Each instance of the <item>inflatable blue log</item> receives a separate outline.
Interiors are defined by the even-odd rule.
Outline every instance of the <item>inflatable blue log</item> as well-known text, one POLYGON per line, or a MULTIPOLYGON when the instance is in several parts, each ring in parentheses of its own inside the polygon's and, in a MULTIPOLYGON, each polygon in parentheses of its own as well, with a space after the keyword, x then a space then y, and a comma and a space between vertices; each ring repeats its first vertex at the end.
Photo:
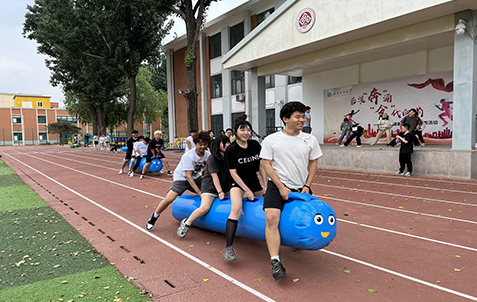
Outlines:
MULTIPOLYGON (((163 165, 162 161, 159 159, 153 159, 151 162, 150 166, 149 166, 147 171, 150 172, 158 172, 162 169, 163 165)), ((142 171, 146 163, 146 158, 142 158, 138 169, 142 171)), ((131 163, 131 160, 133 159, 130 159, 127 165, 128 168, 131 163)))
MULTIPOLYGON (((336 236, 336 216, 334 211, 328 204, 309 194, 303 193, 289 193, 289 200, 284 206, 281 216, 279 227, 281 238, 281 244, 299 249, 316 250, 321 249, 329 245, 336 236)), ((263 198, 257 198, 252 201, 245 199, 243 201, 242 214, 239 220, 236 235, 242 237, 265 241, 265 237, 266 217, 263 208, 263 198)), ((231 201, 228 197, 222 201, 217 197, 208 213, 195 221, 194 220, 193 226, 216 232, 225 233, 225 225, 231 210, 231 201)), ((191 212, 200 207, 201 200, 199 195, 184 195, 177 198, 172 207, 172 216, 179 221, 190 216, 191 212)))

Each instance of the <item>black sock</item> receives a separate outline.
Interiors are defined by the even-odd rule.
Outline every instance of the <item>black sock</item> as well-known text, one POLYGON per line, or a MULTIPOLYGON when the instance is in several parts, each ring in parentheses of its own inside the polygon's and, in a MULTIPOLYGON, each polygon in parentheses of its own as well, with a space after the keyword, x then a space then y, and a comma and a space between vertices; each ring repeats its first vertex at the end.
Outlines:
POLYGON ((234 245, 233 244, 233 242, 235 235, 238 223, 238 220, 228 219, 226 223, 226 246, 234 245))

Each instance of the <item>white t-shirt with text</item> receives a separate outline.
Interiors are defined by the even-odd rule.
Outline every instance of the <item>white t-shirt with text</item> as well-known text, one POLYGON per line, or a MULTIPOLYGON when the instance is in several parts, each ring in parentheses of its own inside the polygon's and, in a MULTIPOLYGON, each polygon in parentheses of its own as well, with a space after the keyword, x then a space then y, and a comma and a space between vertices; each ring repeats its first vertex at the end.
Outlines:
POLYGON ((187 180, 185 171, 192 171, 192 175, 193 179, 198 179, 196 178, 202 177, 200 171, 206 167, 206 162, 210 154, 206 149, 203 157, 199 157, 196 152, 195 148, 188 151, 182 156, 181 160, 174 171, 173 181, 185 181, 187 180))

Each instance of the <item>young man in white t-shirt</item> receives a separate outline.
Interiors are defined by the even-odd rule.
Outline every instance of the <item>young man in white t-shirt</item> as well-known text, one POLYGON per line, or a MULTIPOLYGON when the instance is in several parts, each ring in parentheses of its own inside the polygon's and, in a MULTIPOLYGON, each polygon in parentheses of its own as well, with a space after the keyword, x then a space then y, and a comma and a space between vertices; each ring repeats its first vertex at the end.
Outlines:
POLYGON ((179 163, 174 171, 173 181, 169 190, 165 198, 161 201, 159 203, 155 211, 147 222, 146 227, 147 230, 151 231, 160 215, 170 204, 174 202, 177 197, 181 195, 187 190, 194 192, 196 192, 200 197, 201 193, 202 171, 205 169, 207 160, 210 155, 209 151, 206 150, 211 137, 207 133, 203 131, 194 135, 195 148, 190 150, 183 155, 179 163))
POLYGON ((305 121, 306 106, 300 102, 289 102, 283 106, 280 112, 280 117, 285 124, 285 130, 267 136, 263 142, 260 156, 264 168, 270 179, 268 182, 267 191, 264 198, 264 210, 266 214, 266 241, 271 260, 273 276, 276 281, 286 276, 286 271, 279 259, 279 250, 281 241, 279 229, 280 216, 284 206, 288 199, 288 194, 293 191, 312 194, 311 187, 312 181, 317 169, 317 159, 323 154, 315 137, 302 131, 305 121))

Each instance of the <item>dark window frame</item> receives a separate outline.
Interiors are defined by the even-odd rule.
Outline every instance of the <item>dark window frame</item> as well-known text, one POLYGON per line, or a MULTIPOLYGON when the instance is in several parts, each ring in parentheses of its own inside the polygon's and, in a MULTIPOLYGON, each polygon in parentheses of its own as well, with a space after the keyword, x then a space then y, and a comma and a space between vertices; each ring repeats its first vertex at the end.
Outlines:
POLYGON ((230 27, 229 31, 230 39, 230 49, 231 49, 241 41, 244 37, 244 23, 242 22, 238 24, 230 27))
POLYGON ((263 21, 269 17, 270 17, 270 15, 274 12, 274 8, 273 7, 263 12, 258 14, 258 24, 262 23, 263 21), (268 16, 267 14, 268 12, 268 16))
POLYGON ((245 92, 245 75, 244 71, 231 70, 231 93, 232 95, 241 94, 245 92), (240 86, 237 85, 240 83, 240 86))
POLYGON ((45 115, 38 115, 37 118, 38 124, 47 124, 47 116, 45 115), (44 118, 44 122, 40 121, 40 117, 43 118, 44 118))
POLYGON ((211 82, 211 97, 212 99, 217 98, 221 98, 223 95, 223 89, 222 74, 218 74, 218 75, 211 76, 210 80, 211 82), (218 91, 218 93, 216 89, 220 90, 218 91))
POLYGON ((221 56, 222 55, 221 46, 221 34, 219 31, 219 33, 209 37, 209 51, 210 59, 213 59, 221 56))

